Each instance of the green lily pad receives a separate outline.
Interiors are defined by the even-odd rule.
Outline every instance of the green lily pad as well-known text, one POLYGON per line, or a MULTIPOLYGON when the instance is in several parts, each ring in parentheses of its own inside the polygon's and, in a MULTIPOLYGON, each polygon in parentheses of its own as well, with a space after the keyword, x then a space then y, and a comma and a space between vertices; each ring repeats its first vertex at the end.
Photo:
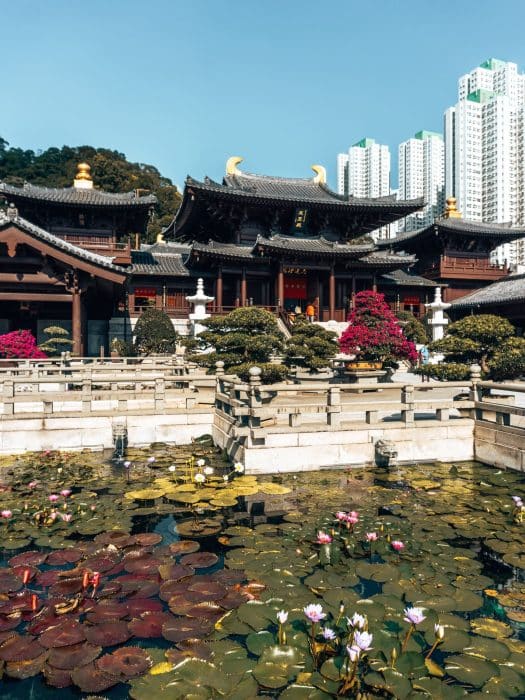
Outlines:
POLYGON ((446 659, 445 668, 447 673, 458 681, 469 684, 477 688, 481 688, 488 680, 494 676, 499 676, 499 671, 498 666, 494 663, 485 659, 464 654, 456 656, 451 656, 446 659))
POLYGON ((260 631, 260 632, 249 634, 246 639, 246 646, 251 653, 257 656, 261 655, 265 648, 269 646, 275 645, 276 641, 274 635, 267 631, 260 631))

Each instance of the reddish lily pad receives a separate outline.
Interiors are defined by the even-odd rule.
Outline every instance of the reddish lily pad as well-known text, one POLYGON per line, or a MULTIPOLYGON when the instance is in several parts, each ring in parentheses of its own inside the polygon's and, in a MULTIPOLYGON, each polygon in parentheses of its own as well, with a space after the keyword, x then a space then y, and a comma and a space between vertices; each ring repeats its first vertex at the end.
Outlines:
POLYGON ((118 557, 114 558, 108 555, 104 555, 96 555, 85 560, 84 567, 92 571, 96 571, 101 573, 105 573, 109 571, 116 565, 118 561, 118 557))
POLYGON ((53 566, 59 566, 65 564, 71 563, 75 563, 82 558, 82 553, 77 549, 69 548, 67 549, 57 550, 51 553, 47 557, 46 564, 53 566))
POLYGON ((156 638, 162 636, 162 628, 163 624, 172 620, 174 618, 169 613, 163 612, 146 612, 139 617, 141 618, 133 618, 128 624, 128 628, 133 636, 141 638, 156 638))
POLYGON ((98 534, 94 539, 94 541, 100 544, 107 545, 112 544, 118 548, 122 548, 134 542, 135 538, 130 536, 128 533, 121 531, 111 531, 98 534))
POLYGON ((208 620, 214 623, 225 614, 225 610, 212 601, 205 601, 194 605, 187 611, 186 616, 193 618, 198 618, 202 620, 208 620))
POLYGON ((190 554, 196 552, 200 549, 200 543, 196 542, 192 540, 180 540, 169 545, 169 549, 171 553, 176 556, 190 554))
POLYGON ((149 579, 139 578, 134 579, 129 579, 122 584, 122 593, 128 595, 129 598, 134 598, 138 599, 149 598, 158 594, 159 590, 159 584, 155 581, 149 579))
POLYGON ((196 553, 189 554, 181 558, 181 563, 192 567, 196 569, 206 569, 216 564, 219 560, 218 556, 210 552, 194 552, 196 553))
POLYGON ((43 668, 43 673, 47 683, 51 686, 57 688, 65 688, 72 685, 71 672, 68 670, 63 670, 53 667, 46 663, 43 668))
POLYGON ((82 590, 82 577, 72 578, 59 580, 50 587, 48 592, 49 596, 69 596, 78 593, 82 590))
POLYGON ((151 657, 146 650, 135 647, 123 647, 110 654, 105 655, 96 662, 96 666, 101 670, 110 675, 118 676, 125 680, 144 674, 153 664, 151 657))
POLYGON ((236 590, 233 590, 228 592, 225 596, 216 602, 225 610, 232 610, 237 608, 241 605, 247 601, 247 596, 240 591, 236 590))
POLYGON ((0 659, 7 661, 17 661, 32 660, 43 654, 46 650, 33 636, 27 636, 13 635, 2 644, 0 648, 0 659))
POLYGON ((145 599, 131 599, 127 601, 129 616, 134 618, 139 617, 144 613, 151 612, 161 612, 164 608, 161 602, 158 600, 149 598, 145 599))
POLYGON ((55 583, 60 580, 60 571, 56 570, 52 570, 48 571, 40 572, 37 576, 36 582, 39 586, 47 588, 55 583))
POLYGON ((150 574, 156 574, 162 563, 162 561, 151 554, 147 553, 140 556, 134 557, 124 562, 124 569, 129 573, 136 573, 149 575, 150 574))
POLYGON ((225 585, 233 585, 239 583, 243 583, 246 579, 246 575, 243 571, 239 570, 231 569, 224 569, 214 572, 214 578, 225 585))
POLYGON ((18 591, 23 585, 22 579, 9 569, 0 570, 0 594, 18 591))
POLYGON ((189 583, 188 588, 188 599, 196 601, 215 601, 225 597, 227 590, 224 586, 217 582, 209 582, 200 580, 196 580, 189 583))
POLYGON ((188 581, 166 581, 160 586, 159 597, 165 601, 169 601, 173 596, 186 593, 188 585, 188 581))
POLYGON ((120 679, 101 670, 92 662, 75 670, 71 674, 71 678, 74 684, 79 687, 82 692, 90 692, 90 693, 103 691, 117 684, 120 679))
POLYGON ((190 566, 172 563, 170 564, 164 564, 158 567, 159 574, 163 580, 181 580, 194 575, 195 569, 190 566))
POLYGON ((11 558, 8 563, 11 567, 22 566, 32 566, 37 567, 46 561, 48 554, 37 551, 27 551, 16 555, 11 558))
POLYGON ((40 635, 39 640, 40 644, 47 648, 52 648, 73 645, 81 642, 86 639, 84 628, 78 621, 72 620, 64 620, 50 627, 40 635))
POLYGON ((15 611, 5 615, 0 615, 0 632, 7 632, 16 628, 21 623, 22 619, 22 611, 15 611))
POLYGON ((24 575, 28 576, 28 582, 33 580, 40 573, 39 569, 34 566, 26 565, 21 565, 13 567, 13 572, 19 577, 23 579, 24 575))
POLYGON ((113 646, 117 644, 122 644, 129 640, 132 636, 125 621, 120 620, 116 621, 105 622, 91 626, 85 626, 85 637, 90 643, 104 647, 109 646, 113 646))
POLYGON ((198 619, 177 618, 163 624, 162 634, 165 639, 177 643, 189 638, 202 638, 207 636, 213 629, 213 623, 209 621, 205 621, 198 619))
POLYGON ((122 619, 128 615, 128 607, 126 603, 121 603, 114 601, 104 601, 99 603, 87 613, 86 619, 91 623, 96 624, 113 620, 122 619))
POLYGON ((7 662, 5 668, 5 673, 11 678, 21 680, 38 675, 43 669, 48 654, 47 650, 43 650, 42 654, 32 659, 26 659, 19 661, 15 661, 7 662))
POLYGON ((91 644, 87 642, 82 642, 77 644, 68 646, 51 649, 48 659, 48 664, 57 669, 66 670, 72 670, 82 665, 89 663, 97 658, 102 651, 102 647, 91 644))
POLYGON ((154 546, 158 544, 162 541, 162 535, 155 533, 141 533, 134 535, 133 540, 138 544, 145 546, 154 546))

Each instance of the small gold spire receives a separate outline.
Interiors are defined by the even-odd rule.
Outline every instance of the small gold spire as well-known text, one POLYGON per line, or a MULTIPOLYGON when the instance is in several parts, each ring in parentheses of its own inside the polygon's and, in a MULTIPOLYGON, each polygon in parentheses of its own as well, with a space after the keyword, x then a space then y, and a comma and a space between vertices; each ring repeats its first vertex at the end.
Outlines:
POLYGON ((462 218, 461 212, 457 210, 457 206, 456 205, 457 201, 455 197, 448 197, 446 201, 446 205, 444 215, 442 217, 446 219, 451 218, 462 218))
POLYGON ((82 162, 77 165, 77 173, 74 180, 73 185, 75 188, 86 189, 93 189, 93 183, 92 178, 90 172, 91 168, 88 163, 82 162))
POLYGON ((317 184, 326 184, 327 178, 326 168, 321 165, 312 165, 311 168, 316 174, 314 178, 313 177, 313 182, 317 184))

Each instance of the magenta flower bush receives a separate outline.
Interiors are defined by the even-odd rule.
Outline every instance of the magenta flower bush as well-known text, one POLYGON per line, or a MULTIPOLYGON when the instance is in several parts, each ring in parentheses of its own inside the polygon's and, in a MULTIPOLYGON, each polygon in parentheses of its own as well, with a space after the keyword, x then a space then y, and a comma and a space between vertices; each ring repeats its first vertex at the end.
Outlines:
POLYGON ((370 291, 364 291, 356 294, 354 308, 348 317, 349 326, 343 333, 339 341, 341 351, 347 354, 355 355, 357 359, 376 361, 385 361, 401 359, 412 361, 417 361, 417 352, 414 343, 406 338, 397 319, 385 301, 383 294, 370 291))
POLYGON ((48 356, 36 346, 36 340, 29 330, 17 330, 6 334, 0 335, 0 358, 9 359, 43 359, 48 356))

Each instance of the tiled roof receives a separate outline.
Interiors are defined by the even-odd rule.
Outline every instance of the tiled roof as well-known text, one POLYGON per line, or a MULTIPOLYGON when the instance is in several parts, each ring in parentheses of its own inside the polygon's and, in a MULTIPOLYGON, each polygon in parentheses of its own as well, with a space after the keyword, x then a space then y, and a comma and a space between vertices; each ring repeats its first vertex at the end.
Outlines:
POLYGON ((270 238, 258 237, 256 247, 272 250, 294 252, 296 251, 303 254, 318 255, 341 256, 345 257, 350 256, 354 257, 375 250, 375 245, 373 242, 361 244, 344 244, 330 241, 322 237, 316 238, 303 238, 289 237, 276 235, 270 238))
POLYGON ((394 253, 388 253, 384 251, 374 251, 360 258, 358 262, 380 267, 381 266, 405 265, 413 264, 416 260, 416 257, 412 255, 402 255, 394 253))
POLYGON ((226 243, 211 240, 207 243, 203 243, 195 241, 191 247, 192 252, 215 254, 224 257, 243 259, 253 259, 256 257, 253 252, 254 244, 242 245, 226 243))
POLYGON ((402 269, 398 269, 387 273, 382 274, 380 278, 382 285, 391 286, 415 286, 428 287, 445 286, 443 285, 438 285, 436 282, 417 275, 411 274, 402 269))
POLYGON ((137 196, 135 191, 123 193, 111 193, 95 189, 82 189, 73 187, 67 188, 50 188, 33 185, 27 183, 22 187, 17 187, 0 181, 0 194, 9 199, 9 197, 45 201, 52 203, 92 206, 135 207, 142 207, 154 205, 158 199, 153 195, 137 196))
POLYGON ((514 303, 525 300, 525 274, 515 274, 505 278, 473 292, 467 295, 452 301, 452 308, 471 308, 486 305, 497 305, 514 303))
POLYGON ((13 225, 32 236, 58 249, 60 249, 74 256, 121 274, 126 274, 126 270, 120 266, 114 265, 109 257, 94 253, 66 241, 26 220, 19 216, 9 217, 0 209, 0 229, 8 226, 13 225))
POLYGON ((433 224, 414 231, 399 234, 395 238, 382 240, 377 242, 378 247, 385 248, 393 247, 398 248, 406 242, 412 242, 433 233, 450 232, 459 234, 472 235, 477 238, 494 238, 508 240, 514 240, 525 236, 525 228, 517 228, 513 227, 509 224, 498 224, 475 222, 463 219, 452 218, 436 220, 433 224))
POLYGON ((316 183, 313 179, 287 178, 257 175, 243 172, 241 174, 224 177, 224 184, 220 184, 206 177, 204 183, 187 176, 186 187, 227 194, 233 194, 251 199, 284 200, 306 203, 328 204, 348 208, 353 208, 401 210, 403 216, 407 212, 415 212, 423 206, 425 201, 421 198, 407 201, 395 199, 395 195, 375 198, 360 198, 338 194, 328 188, 326 184, 316 183))
POLYGON ((145 247, 137 251, 132 251, 132 259, 131 274, 137 275, 181 276, 185 277, 189 276, 189 271, 185 266, 184 261, 189 250, 187 246, 160 244, 156 244, 151 246, 145 247))

